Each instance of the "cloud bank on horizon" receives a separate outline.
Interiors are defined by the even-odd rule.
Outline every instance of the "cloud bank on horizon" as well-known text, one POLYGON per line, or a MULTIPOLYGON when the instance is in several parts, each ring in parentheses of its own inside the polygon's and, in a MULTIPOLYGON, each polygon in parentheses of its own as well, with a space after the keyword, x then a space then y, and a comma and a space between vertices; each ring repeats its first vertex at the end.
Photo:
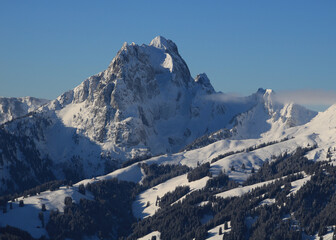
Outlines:
POLYGON ((302 105, 331 105, 336 103, 336 91, 334 90, 314 90, 302 89, 300 90, 292 90, 280 91, 276 92, 275 97, 276 100, 282 103, 286 103, 293 102, 302 105))
MULTIPOLYGON (((308 89, 302 89, 298 90, 287 90, 275 91, 273 97, 275 101, 285 104, 288 103, 294 103, 305 106, 314 110, 323 111, 329 106, 336 104, 336 90, 324 90, 320 89, 316 90, 308 89)), ((244 97, 239 94, 235 93, 218 93, 207 97, 209 100, 223 102, 238 102, 247 101, 244 97)))

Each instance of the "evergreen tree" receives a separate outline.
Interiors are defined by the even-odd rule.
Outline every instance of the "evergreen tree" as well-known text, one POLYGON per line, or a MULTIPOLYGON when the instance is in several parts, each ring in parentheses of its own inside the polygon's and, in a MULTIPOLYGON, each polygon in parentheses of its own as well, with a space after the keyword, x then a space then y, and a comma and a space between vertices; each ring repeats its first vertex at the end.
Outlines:
POLYGON ((85 195, 85 188, 83 184, 80 184, 79 187, 78 191, 80 191, 78 192, 84 195, 85 195))
POLYGON ((227 230, 228 228, 228 222, 225 221, 224 226, 224 230, 227 230))
POLYGON ((39 212, 38 217, 42 224, 42 227, 43 229, 45 225, 44 220, 44 216, 43 212, 39 212))

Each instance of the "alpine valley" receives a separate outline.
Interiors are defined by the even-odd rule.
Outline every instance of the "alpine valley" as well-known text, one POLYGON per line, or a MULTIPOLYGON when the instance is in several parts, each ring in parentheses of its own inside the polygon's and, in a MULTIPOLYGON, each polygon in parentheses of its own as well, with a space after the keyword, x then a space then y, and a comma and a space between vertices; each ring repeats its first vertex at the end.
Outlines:
POLYGON ((188 239, 335 239, 336 212, 336 104, 323 112, 314 112, 294 103, 278 103, 275 91, 259 88, 252 96, 238 97, 215 91, 206 74, 202 73, 193 78, 175 43, 158 35, 148 45, 124 44, 106 70, 90 77, 75 88, 50 101, 28 97, 24 98, 0 98, 0 214, 0 239, 188 239))

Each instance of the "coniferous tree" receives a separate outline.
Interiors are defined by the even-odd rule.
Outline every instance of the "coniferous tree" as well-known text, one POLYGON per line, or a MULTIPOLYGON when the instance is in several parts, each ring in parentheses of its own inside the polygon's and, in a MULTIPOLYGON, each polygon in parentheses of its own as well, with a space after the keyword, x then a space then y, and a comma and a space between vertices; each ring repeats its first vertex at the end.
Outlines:
POLYGON ((43 229, 45 224, 44 221, 44 216, 43 212, 39 212, 38 217, 41 222, 42 226, 43 229))
POLYGON ((80 184, 78 190, 81 194, 85 195, 85 188, 83 184, 80 184))
POLYGON ((228 228, 228 222, 225 221, 224 226, 224 230, 227 230, 228 228))

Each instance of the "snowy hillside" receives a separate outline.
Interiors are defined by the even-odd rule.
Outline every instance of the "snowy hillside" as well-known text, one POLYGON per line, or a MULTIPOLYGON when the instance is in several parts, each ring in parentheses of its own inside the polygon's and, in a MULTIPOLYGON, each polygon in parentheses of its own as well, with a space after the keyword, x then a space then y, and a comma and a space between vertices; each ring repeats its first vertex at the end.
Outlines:
MULTIPOLYGON (((270 180, 263 181, 252 184, 254 180, 249 184, 244 186, 238 185, 215 187, 208 183, 211 179, 216 181, 216 175, 202 177, 198 180, 190 181, 186 174, 183 174, 153 186, 139 193, 134 200, 132 206, 132 213, 136 219, 153 219, 151 221, 160 221, 157 219, 163 219, 162 214, 171 214, 179 209, 183 209, 192 202, 199 211, 204 212, 201 216, 193 216, 199 218, 198 228, 202 228, 206 226, 205 239, 222 239, 224 233, 230 234, 231 230, 236 231, 236 220, 216 220, 217 216, 214 212, 210 212, 206 213, 212 204, 214 210, 217 203, 221 205, 223 200, 225 204, 245 199, 255 206, 255 212, 261 211, 267 206, 281 208, 283 199, 273 195, 264 189, 280 188, 276 193, 280 195, 282 190, 284 193, 285 201, 290 201, 297 196, 302 196, 301 191, 310 191, 302 189, 312 183, 314 175, 300 171, 294 167, 294 174, 285 175, 283 171, 279 177, 270 176, 270 180), (188 191, 174 198, 167 204, 163 202, 166 196, 176 194, 177 187, 188 187, 188 191), (211 193, 212 197, 201 197, 206 195, 211 193)), ((139 180, 132 179, 136 172, 130 170, 130 166, 124 169, 117 170, 114 176, 110 175, 82 181, 72 186, 62 186, 57 190, 41 192, 34 196, 17 197, 13 203, 7 203, 6 212, 0 215, 0 226, 10 225, 22 229, 26 231, 36 238, 43 236, 50 237, 50 225, 48 226, 49 216, 56 213, 52 211, 58 208, 60 216, 63 214, 72 214, 68 208, 65 198, 70 196, 75 207, 83 204, 81 198, 86 199, 94 203, 96 200, 91 191, 93 185, 105 181, 114 177, 128 176, 132 181, 138 181, 143 186, 142 180, 147 177, 144 169, 138 168, 143 175, 139 180), (43 216, 43 222, 40 217, 42 205, 45 205, 46 210, 42 212, 43 216), (85 194, 80 189, 83 184, 88 187, 85 194), (28 216, 33 216, 34 221, 27 221, 28 216), (24 206, 19 206, 20 200, 24 201, 24 206)), ((157 228, 153 224, 152 228, 148 228, 147 233, 133 235, 128 239, 146 239, 155 235, 159 239, 166 239, 162 233, 167 234, 168 229, 164 230, 157 228)), ((247 225, 251 227, 258 217, 247 216, 245 221, 247 225)), ((332 170, 326 169, 325 165, 321 165, 321 170, 327 173, 332 170)), ((98 234, 90 235, 88 239, 99 239, 98 234)), ((294 213, 290 216, 284 217, 284 221, 287 219, 294 219, 294 213)), ((276 164, 288 164, 279 159, 276 164)), ((248 170, 244 173, 239 170, 233 170, 245 174, 251 174, 248 170)), ((294 154, 291 161, 297 161, 294 154)), ((304 164, 309 164, 309 160, 305 160, 304 164)), ((55 224, 54 216, 51 224, 55 224)), ((326 234, 332 234, 330 229, 326 234)), ((311 239, 307 234, 305 239, 311 239)), ((257 176, 263 173, 259 171, 257 176)), ((184 237, 175 239, 186 239, 184 237)), ((140 165, 136 164, 132 168, 140 165)), ((151 163, 148 159, 147 164, 151 163)), ((115 236, 111 239, 117 239, 115 236)), ((267 165, 262 167, 267 168, 267 165)))
MULTIPOLYGON (((74 210, 83 203, 79 203, 79 198, 84 198, 89 201, 96 202, 91 189, 96 184, 105 184, 117 178, 116 185, 121 181, 129 181, 137 184, 138 188, 131 187, 136 194, 128 206, 133 216, 142 223, 137 226, 129 239, 146 239, 153 236, 163 239, 169 234, 174 234, 167 229, 159 227, 165 217, 179 215, 180 209, 198 209, 198 215, 188 215, 188 219, 199 219, 194 224, 195 229, 188 233, 194 236, 204 236, 199 239, 220 239, 224 236, 229 238, 233 234, 241 234, 237 228, 239 221, 234 216, 238 213, 229 213, 230 209, 245 206, 251 209, 244 210, 243 221, 247 228, 252 229, 263 226, 255 224, 262 220, 263 211, 276 211, 270 216, 282 216, 281 221, 285 224, 291 224, 293 231, 288 233, 291 239, 297 239, 299 233, 305 239, 314 239, 318 234, 315 226, 306 226, 306 231, 301 233, 295 230, 301 216, 295 201, 302 203, 301 198, 307 197, 307 192, 312 193, 312 188, 322 193, 310 194, 318 204, 320 195, 325 193, 329 200, 335 189, 326 187, 336 178, 335 159, 336 136, 335 129, 336 124, 335 119, 336 110, 334 105, 324 112, 317 115, 309 122, 303 125, 292 127, 272 128, 258 138, 242 139, 233 130, 233 136, 222 140, 218 139, 208 145, 190 150, 172 154, 167 154, 151 158, 114 171, 106 175, 83 180, 69 187, 64 186, 55 191, 46 191, 34 196, 29 196, 24 198, 25 207, 19 207, 18 203, 22 198, 18 197, 12 208, 0 216, 0 221, 3 227, 7 224, 25 230, 34 237, 47 236, 51 233, 49 228, 41 226, 42 222, 37 218, 30 222, 25 221, 25 216, 38 215, 43 203, 47 206, 47 210, 44 214, 44 221, 47 226, 50 213, 53 217, 50 224, 54 224, 58 221, 52 209, 60 210, 59 216, 63 215, 72 216, 68 209, 64 214, 62 208, 68 208, 62 199, 70 196, 73 200, 74 210), (190 173, 203 166, 208 173, 195 179, 190 178, 190 173), (78 192, 81 186, 87 186, 86 195, 78 192), (183 165, 189 166, 195 170, 179 170, 183 165), (221 211, 216 205, 224 207, 221 211), (239 202, 246 201, 244 205, 239 202), (164 166, 176 166, 168 168, 164 166)), ((333 231, 330 222, 326 224, 326 229, 320 232, 323 236, 330 237, 333 231)), ((260 239, 257 230, 250 237, 254 239, 260 239)), ((90 235, 90 239, 98 239, 98 234, 90 235)), ((175 239, 189 239, 186 234, 175 239)), ((286 105, 285 110, 290 106, 286 105)), ((322 214, 322 210, 317 211, 322 214)))

